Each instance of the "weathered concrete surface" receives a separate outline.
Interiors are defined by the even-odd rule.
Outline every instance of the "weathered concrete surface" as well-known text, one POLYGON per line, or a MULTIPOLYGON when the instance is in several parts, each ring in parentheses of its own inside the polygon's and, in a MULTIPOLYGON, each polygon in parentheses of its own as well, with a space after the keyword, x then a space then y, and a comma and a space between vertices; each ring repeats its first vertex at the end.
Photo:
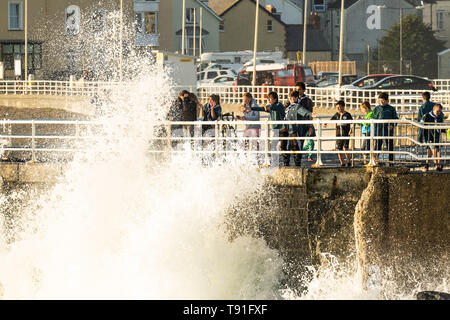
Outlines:
POLYGON ((355 215, 355 232, 357 243, 359 263, 366 281, 369 269, 374 267, 380 270, 382 278, 386 281, 394 280, 401 281, 405 287, 412 286, 417 282, 432 286, 427 289, 433 289, 433 282, 439 284, 444 277, 450 277, 450 173, 431 173, 387 175, 377 169, 356 208, 355 215))
POLYGON ((0 173, 3 183, 7 182, 12 183, 55 183, 64 173, 67 167, 67 164, 61 163, 41 163, 37 162, 35 163, 31 162, 25 163, 14 163, 2 162, 0 165, 0 173))
POLYGON ((364 275, 370 265, 385 266, 391 271, 387 281, 395 281, 404 288, 409 285, 405 279, 405 273, 416 286, 421 275, 434 276, 437 282, 442 281, 443 274, 449 276, 450 200, 448 196, 450 179, 448 172, 430 174, 410 173, 408 168, 329 168, 313 169, 282 168, 268 175, 266 185, 256 195, 243 195, 244 201, 235 203, 228 212, 228 226, 231 239, 242 233, 262 237, 270 247, 278 250, 287 263, 286 271, 288 287, 302 289, 302 284, 308 277, 307 265, 321 266, 325 252, 333 255, 339 263, 348 264, 348 260, 360 262, 364 275))
MULTIPOLYGON (((95 109, 90 103, 90 97, 84 96, 37 95, 6 94, 0 94, 0 106, 21 109, 23 108, 34 109, 41 111, 40 109, 51 109, 62 110, 73 113, 77 113, 90 116, 94 115, 95 109)), ((45 118, 45 116, 39 116, 35 119, 41 118, 45 118)), ((20 119, 12 117, 7 119, 20 119)), ((45 115, 46 112, 40 112, 45 115)))

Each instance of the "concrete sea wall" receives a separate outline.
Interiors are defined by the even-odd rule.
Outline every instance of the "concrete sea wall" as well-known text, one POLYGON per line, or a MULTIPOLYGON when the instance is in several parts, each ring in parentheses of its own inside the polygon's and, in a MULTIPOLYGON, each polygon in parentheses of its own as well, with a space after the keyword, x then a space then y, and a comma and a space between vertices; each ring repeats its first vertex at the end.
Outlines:
POLYGON ((415 173, 406 168, 333 168, 310 169, 282 168, 268 175, 267 183, 258 195, 243 195, 244 200, 235 204, 229 210, 229 227, 233 238, 240 234, 248 234, 263 237, 269 246, 278 250, 286 262, 287 285, 302 291, 304 281, 308 279, 308 266, 320 267, 329 262, 326 258, 331 254, 340 265, 360 271, 364 287, 373 282, 375 277, 380 281, 395 283, 396 287, 407 290, 421 284, 432 288, 450 277, 449 261, 450 235, 450 178, 450 173, 415 173))
MULTIPOLYGON (((261 188, 248 194, 244 194, 230 205, 226 212, 225 222, 231 241, 239 235, 249 235, 263 238, 269 247, 278 250, 285 262, 285 285, 301 292, 312 275, 310 266, 318 267, 327 263, 325 257, 332 255, 338 263, 361 272, 364 285, 374 282, 374 277, 393 282, 403 288, 412 288, 419 283, 428 286, 425 290, 434 290, 433 285, 438 284, 450 276, 450 196, 450 172, 430 173, 410 172, 408 168, 331 168, 310 169, 290 167, 277 169, 261 169, 261 174, 266 175, 266 182, 261 188)), ((22 163, 12 163, 2 162, 0 168, 2 194, 23 189, 31 195, 1 206, 2 213, 12 225, 17 207, 33 205, 33 197, 49 189, 62 175, 66 168, 66 164, 22 163)))

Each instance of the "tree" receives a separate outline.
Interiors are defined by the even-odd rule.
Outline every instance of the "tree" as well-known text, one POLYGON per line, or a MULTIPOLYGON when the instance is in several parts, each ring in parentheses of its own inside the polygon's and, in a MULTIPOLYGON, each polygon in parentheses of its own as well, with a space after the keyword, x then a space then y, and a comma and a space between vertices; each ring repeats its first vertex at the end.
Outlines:
MULTIPOLYGON (((402 19, 402 33, 403 73, 406 74, 410 73, 419 76, 433 78, 437 77, 438 60, 437 53, 445 49, 443 41, 436 39, 430 25, 425 25, 420 16, 410 14, 402 19)), ((381 64, 381 72, 385 72, 400 73, 400 43, 399 39, 400 33, 400 24, 396 22, 379 42, 379 46, 378 50, 374 52, 372 62, 372 71, 376 71, 381 64)))

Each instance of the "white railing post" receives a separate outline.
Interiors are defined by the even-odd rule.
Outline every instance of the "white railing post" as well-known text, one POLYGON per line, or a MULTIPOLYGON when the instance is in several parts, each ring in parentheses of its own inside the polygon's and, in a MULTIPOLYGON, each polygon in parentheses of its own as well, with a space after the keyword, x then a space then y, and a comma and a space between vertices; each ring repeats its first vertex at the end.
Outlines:
POLYGON ((270 145, 269 140, 270 136, 269 121, 270 120, 266 119, 265 124, 266 133, 265 140, 265 159, 264 166, 268 167, 269 165, 270 167, 269 154, 270 145))
POLYGON ((218 147, 219 149, 219 142, 220 126, 219 124, 216 120, 215 127, 215 151, 216 159, 217 159, 219 152, 218 147))
POLYGON ((317 143, 317 158, 316 163, 311 166, 317 168, 324 165, 321 159, 321 154, 322 142, 321 144, 322 132, 321 123, 320 119, 318 119, 315 121, 317 125, 316 137, 317 143))
POLYGON ((369 163, 365 166, 372 167, 376 165, 376 163, 374 149, 375 139, 374 141, 375 134, 375 130, 374 121, 372 118, 370 121, 370 158, 369 163))
POLYGON ((36 142, 35 138, 36 134, 35 120, 32 120, 32 158, 31 162, 36 162, 36 153, 35 155, 36 149, 36 142))

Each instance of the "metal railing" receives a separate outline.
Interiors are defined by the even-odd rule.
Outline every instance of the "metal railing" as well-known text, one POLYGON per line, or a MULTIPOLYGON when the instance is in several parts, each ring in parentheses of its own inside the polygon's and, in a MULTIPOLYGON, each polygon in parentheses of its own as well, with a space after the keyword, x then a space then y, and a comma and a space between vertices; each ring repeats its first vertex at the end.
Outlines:
MULTIPOLYGON (((431 130, 440 130, 445 131, 450 129, 450 123, 432 125, 419 123, 415 121, 405 119, 401 120, 346 120, 341 121, 316 119, 308 121, 227 121, 205 122, 168 122, 164 124, 166 128, 166 136, 152 138, 166 143, 166 149, 152 149, 151 153, 183 153, 187 152, 213 154, 217 157, 221 154, 258 154, 262 156, 265 165, 274 164, 269 160, 273 155, 290 154, 313 154, 316 158, 315 166, 324 166, 323 155, 330 155, 347 154, 351 155, 352 163, 367 161, 368 165, 373 165, 380 161, 389 163, 389 155, 394 155, 394 163, 416 164, 426 160, 440 160, 445 161, 450 160, 450 143, 444 133, 440 142, 424 142, 418 141, 418 129, 431 130), (316 135, 311 137, 280 137, 277 130, 272 130, 271 125, 314 125, 316 135), (287 151, 279 149, 278 144, 281 140, 296 141, 314 140, 315 144, 314 150, 287 151), (378 136, 373 129, 370 135, 362 135, 360 124, 370 124, 371 129, 376 125, 392 125, 394 129, 392 136, 378 136), (347 137, 337 136, 329 133, 336 128, 328 128, 327 125, 348 124, 352 127, 353 134, 347 137), (257 137, 248 137, 244 136, 246 125, 260 124, 261 130, 257 137), (180 129, 171 131, 171 126, 196 126, 196 134, 192 137, 187 135, 180 129), (339 140, 349 140, 349 150, 336 150, 334 143, 339 140), (427 148, 438 146, 440 150, 440 157, 427 157, 427 148), (394 149, 390 150, 383 149, 387 145, 379 146, 381 140, 392 140, 394 149), (215 129, 206 136, 201 134, 204 125, 210 125, 215 129), (249 146, 250 142, 257 142, 257 149, 249 149, 245 146, 245 141, 249 146), (363 149, 364 140, 369 140, 369 148, 363 149), (176 147, 177 143, 183 147, 181 149, 176 147), (208 148, 204 145, 209 142, 208 148), (191 143, 181 143, 187 141, 191 143)), ((332 162, 336 163, 337 159, 333 157, 332 162)))
MULTIPOLYGON (((357 110, 362 102, 366 100, 373 104, 377 104, 377 97, 380 92, 385 91, 390 94, 390 103, 401 111, 415 111, 422 103, 421 95, 423 90, 373 90, 320 87, 308 87, 306 93, 314 102, 316 107, 325 108, 333 108, 336 100, 343 99, 347 104, 347 109, 357 110)), ((129 88, 138 84, 130 82, 103 82, 81 81, 56 81, 36 80, 18 81, 0 80, 0 95, 45 95, 68 96, 91 96, 97 94, 107 94, 108 90, 129 88)), ((277 92, 281 101, 286 101, 290 92, 295 87, 283 86, 229 86, 203 85, 196 88, 188 86, 179 86, 174 89, 185 89, 197 93, 200 101, 207 102, 210 94, 219 94, 223 104, 240 104, 244 92, 251 92, 260 105, 267 103, 266 95, 271 91, 277 92)), ((450 105, 450 80, 435 80, 440 90, 432 93, 432 100, 446 105, 450 105)))
MULTIPOLYGON (((422 103, 422 94, 424 90, 383 90, 379 89, 375 90, 356 89, 328 87, 307 87, 306 93, 312 100, 317 108, 335 108, 335 102, 343 99, 346 103, 346 108, 352 110, 358 110, 363 101, 368 101, 373 105, 377 105, 379 92, 389 92, 390 104, 398 108, 399 111, 415 111, 422 103)), ((267 94, 272 91, 278 92, 279 101, 287 101, 289 94, 295 87, 281 86, 222 86, 204 85, 197 88, 197 93, 201 101, 207 101, 210 94, 219 94, 222 104, 242 104, 242 95, 246 92, 250 92, 259 104, 268 104, 267 94)), ((450 103, 450 91, 431 92, 432 100, 447 105, 450 103)))
MULTIPOLYGON (((228 121, 224 120, 211 122, 196 121, 192 122, 161 122, 156 125, 153 136, 149 137, 149 154, 183 154, 188 153, 201 156, 213 156, 217 158, 237 154, 253 157, 262 165, 278 165, 280 155, 312 154, 315 159, 314 165, 318 167, 328 164, 338 165, 336 154, 349 154, 352 164, 359 163, 375 164, 379 161, 400 163, 407 165, 416 165, 426 160, 437 160, 438 158, 427 156, 427 148, 438 146, 440 151, 440 161, 450 161, 450 143, 445 133, 439 134, 442 138, 438 141, 418 141, 418 129, 450 131, 450 123, 429 125, 409 120, 350 120, 340 121, 317 119, 300 121, 228 121), (298 136, 281 137, 272 127, 279 124, 284 125, 297 125, 314 126, 316 135, 310 137, 298 136), (389 124, 395 127, 392 136, 377 136, 374 130, 370 130, 370 135, 361 134, 361 124, 369 124, 371 129, 377 125, 389 124), (281 150, 278 145, 283 140, 293 143, 308 140, 314 141, 315 147, 311 150, 281 150), (349 124, 352 128, 352 135, 343 137, 335 135, 335 124, 349 124), (258 124, 262 127, 256 135, 246 137, 246 126, 258 124), (339 140, 349 140, 349 150, 336 150, 334 143, 339 140), (380 140, 393 140, 393 150, 388 150, 377 145, 380 140), (193 137, 188 130, 190 126, 193 130, 193 137), (369 146, 364 147, 364 141, 369 141, 369 146), (389 160, 389 155, 393 155, 393 159, 389 160)), ((117 152, 114 148, 105 148, 101 142, 122 138, 105 136, 102 123, 91 121, 61 120, 0 120, 0 142, 3 160, 16 161, 67 161, 72 159, 74 154, 79 152, 96 151, 100 153, 117 152)))

